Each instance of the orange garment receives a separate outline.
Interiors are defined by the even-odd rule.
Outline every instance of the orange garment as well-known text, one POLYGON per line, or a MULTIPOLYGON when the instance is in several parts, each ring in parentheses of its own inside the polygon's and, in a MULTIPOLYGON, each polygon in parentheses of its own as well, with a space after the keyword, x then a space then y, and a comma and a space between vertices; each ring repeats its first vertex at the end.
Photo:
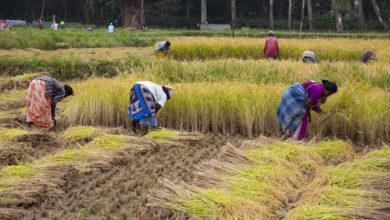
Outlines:
POLYGON ((28 90, 28 94, 26 98, 27 100, 27 122, 32 122, 35 126, 46 129, 50 129, 54 127, 54 122, 52 118, 51 110, 51 106, 52 102, 51 99, 46 98, 46 86, 44 82, 40 80, 33 80, 30 84, 28 90))

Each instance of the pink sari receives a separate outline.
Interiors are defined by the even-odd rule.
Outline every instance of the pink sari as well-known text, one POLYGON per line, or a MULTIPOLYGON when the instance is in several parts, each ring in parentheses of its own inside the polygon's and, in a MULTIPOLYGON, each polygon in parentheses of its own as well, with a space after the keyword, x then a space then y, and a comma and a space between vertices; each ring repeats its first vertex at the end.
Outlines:
MULTIPOLYGON (((302 140, 306 138, 307 131, 309 120, 308 114, 307 112, 302 120, 302 121, 294 131, 289 130, 288 132, 288 136, 292 137, 294 140, 298 140, 298 141, 302 140)), ((311 89, 316 86, 322 86, 322 85, 314 81, 310 80, 308 81, 302 84, 302 85, 305 89, 307 93, 307 98, 311 96, 311 89)), ((318 109, 324 102, 323 99, 320 98, 316 100, 311 100, 317 102, 313 105, 312 110, 318 109)))

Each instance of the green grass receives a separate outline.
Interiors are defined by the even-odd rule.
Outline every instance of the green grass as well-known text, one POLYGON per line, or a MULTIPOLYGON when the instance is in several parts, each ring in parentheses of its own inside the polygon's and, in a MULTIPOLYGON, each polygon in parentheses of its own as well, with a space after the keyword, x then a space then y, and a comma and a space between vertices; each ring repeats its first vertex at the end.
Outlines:
MULTIPOLYGON (((21 48, 35 48, 47 50, 52 50, 57 48, 59 43, 64 43, 74 48, 118 47, 129 46, 149 46, 160 40, 165 40, 172 37, 189 36, 222 37, 231 37, 231 31, 210 31, 188 30, 146 30, 140 31, 132 30, 128 30, 117 28, 115 34, 111 35, 107 34, 106 29, 97 29, 91 34, 87 33, 85 28, 72 28, 62 31, 54 32, 47 28, 40 32, 36 27, 30 27, 26 28, 13 28, 12 32, 0 32, 0 49, 21 48)), ((292 31, 277 31, 277 36, 281 38, 366 38, 382 38, 389 39, 388 34, 382 33, 332 33, 328 32, 308 33, 301 33, 292 31)), ((268 30, 250 29, 243 29, 241 30, 236 30, 236 37, 266 38, 268 30)))
POLYGON ((119 60, 115 60, 111 61, 102 59, 95 62, 91 62, 83 61, 79 58, 75 57, 52 57, 47 59, 41 58, 28 58, 10 57, 0 56, 0 75, 5 76, 16 76, 24 74, 26 72, 47 72, 56 79, 62 80, 81 79, 89 77, 93 75, 96 76, 102 76, 107 77, 114 76, 121 72, 131 69, 134 65, 134 58, 126 58, 123 62, 119 60))

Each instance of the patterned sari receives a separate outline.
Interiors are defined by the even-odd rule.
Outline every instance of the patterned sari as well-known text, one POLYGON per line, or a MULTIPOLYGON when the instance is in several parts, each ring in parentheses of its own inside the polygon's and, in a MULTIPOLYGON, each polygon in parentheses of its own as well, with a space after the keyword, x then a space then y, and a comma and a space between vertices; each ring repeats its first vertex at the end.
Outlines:
POLYGON ((54 125, 54 121, 52 120, 51 107, 52 101, 46 97, 46 87, 45 83, 41 80, 33 80, 30 84, 28 90, 28 94, 26 98, 27 100, 27 122, 32 122, 35 126, 46 129, 51 129, 54 125))
MULTIPOLYGON (((288 137, 291 137, 296 140, 302 140, 306 137, 309 119, 308 114, 304 106, 306 100, 310 97, 311 89, 316 86, 320 86, 322 85, 314 81, 309 80, 305 83, 299 84, 298 83, 291 87, 286 90, 283 95, 278 110, 277 116, 277 120, 282 126, 288 137)), ((312 108, 313 111, 321 106, 324 102, 321 98, 317 100, 311 100, 315 102, 312 108)))

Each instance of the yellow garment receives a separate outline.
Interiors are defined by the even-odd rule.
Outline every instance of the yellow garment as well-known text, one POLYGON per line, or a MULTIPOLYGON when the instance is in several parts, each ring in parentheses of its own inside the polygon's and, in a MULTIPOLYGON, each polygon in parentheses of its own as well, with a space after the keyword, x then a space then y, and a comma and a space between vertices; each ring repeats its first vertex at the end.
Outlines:
POLYGON ((64 21, 60 21, 62 22, 60 24, 64 25, 65 24, 64 21))
POLYGON ((159 54, 161 57, 166 57, 167 56, 167 52, 164 52, 160 51, 159 54))

